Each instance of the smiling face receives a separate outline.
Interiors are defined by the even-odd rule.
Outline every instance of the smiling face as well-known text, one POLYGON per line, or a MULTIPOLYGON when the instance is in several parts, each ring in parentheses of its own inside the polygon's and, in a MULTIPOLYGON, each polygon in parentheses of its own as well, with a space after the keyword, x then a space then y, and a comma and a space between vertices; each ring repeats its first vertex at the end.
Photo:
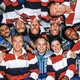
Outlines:
POLYGON ((23 41, 23 37, 19 35, 20 36, 14 36, 12 40, 12 45, 15 52, 18 52, 22 50, 22 47, 24 42, 23 41))
POLYGON ((9 37, 10 35, 10 30, 8 26, 6 25, 2 25, 0 28, 0 32, 1 36, 5 37, 9 37))
POLYGON ((67 28, 64 34, 71 40, 75 40, 79 39, 79 35, 78 34, 75 30, 71 28, 67 28))
POLYGON ((39 38, 37 41, 36 45, 38 52, 40 55, 44 55, 47 48, 47 43, 45 39, 43 38, 39 38))
POLYGON ((49 8, 50 16, 60 16, 65 13, 65 8, 63 4, 55 3, 56 4, 52 4, 49 8))
POLYGON ((35 19, 31 22, 30 29, 30 30, 32 34, 38 34, 39 32, 39 28, 40 30, 39 24, 37 19, 35 19))
POLYGON ((19 19, 16 23, 15 28, 16 29, 18 33, 22 33, 26 30, 26 26, 24 22, 20 20, 19 19))
POLYGON ((58 24, 55 23, 51 25, 50 30, 50 34, 53 36, 55 36, 59 34, 60 30, 60 28, 58 24))
POLYGON ((61 43, 57 40, 55 40, 51 42, 51 48, 55 53, 59 53, 61 49, 61 43))

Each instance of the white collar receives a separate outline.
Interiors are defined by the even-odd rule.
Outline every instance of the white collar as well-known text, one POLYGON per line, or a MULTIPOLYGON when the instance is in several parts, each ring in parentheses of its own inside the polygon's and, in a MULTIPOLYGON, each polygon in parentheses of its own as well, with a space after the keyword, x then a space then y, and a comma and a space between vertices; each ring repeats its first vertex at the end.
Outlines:
POLYGON ((63 50, 62 47, 59 53, 54 52, 55 55, 62 55, 63 50))
MULTIPOLYGON (((22 54, 21 55, 23 55, 25 53, 27 53, 25 49, 22 47, 22 54)), ((11 54, 13 54, 13 48, 8 52, 11 54)))

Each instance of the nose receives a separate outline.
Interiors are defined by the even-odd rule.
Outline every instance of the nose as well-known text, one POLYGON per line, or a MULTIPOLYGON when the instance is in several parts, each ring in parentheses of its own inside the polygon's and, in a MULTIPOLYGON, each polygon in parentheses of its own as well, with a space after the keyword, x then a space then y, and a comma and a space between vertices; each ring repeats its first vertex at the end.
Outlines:
POLYGON ((4 34, 8 31, 4 30, 3 33, 4 34))
POLYGON ((74 35, 72 33, 69 35, 72 39, 74 35))
POLYGON ((40 48, 43 48, 42 44, 41 46, 40 44, 40 48))
POLYGON ((54 45, 53 50, 56 50, 57 47, 55 46, 54 45))

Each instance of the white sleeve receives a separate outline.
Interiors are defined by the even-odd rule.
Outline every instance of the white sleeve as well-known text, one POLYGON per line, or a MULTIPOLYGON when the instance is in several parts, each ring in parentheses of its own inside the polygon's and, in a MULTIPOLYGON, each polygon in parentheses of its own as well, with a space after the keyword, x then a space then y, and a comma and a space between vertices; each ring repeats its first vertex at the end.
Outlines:
POLYGON ((49 76, 45 79, 48 80, 55 80, 55 78, 51 76, 49 76))

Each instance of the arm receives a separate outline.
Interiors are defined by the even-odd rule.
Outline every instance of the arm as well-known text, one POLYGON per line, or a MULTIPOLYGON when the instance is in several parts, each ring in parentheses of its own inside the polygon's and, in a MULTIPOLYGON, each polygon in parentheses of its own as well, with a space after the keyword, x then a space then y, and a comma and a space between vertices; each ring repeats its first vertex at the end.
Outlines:
POLYGON ((45 32, 41 34, 43 38, 44 37, 47 41, 47 50, 50 50, 50 45, 47 39, 47 34, 45 32))
POLYGON ((30 67, 30 72, 31 72, 29 77, 28 78, 28 79, 33 80, 37 80, 38 78, 38 74, 39 74, 37 62, 37 57, 35 55, 31 54, 28 55, 29 61, 29 65, 30 63, 29 69, 30 67))
POLYGON ((76 42, 72 48, 73 51, 78 50, 80 50, 80 39, 77 43, 76 42))
POLYGON ((48 75, 46 79, 47 80, 55 80, 55 70, 53 69, 52 62, 50 58, 48 58, 47 67, 47 75, 48 75))
POLYGON ((5 56, 5 53, 2 53, 0 50, 0 80, 4 80, 5 70, 6 69, 4 60, 3 60, 5 56))
MULTIPOLYGON (((64 61, 66 65, 65 64, 66 70, 61 73, 60 72, 59 79, 60 80, 65 80, 63 79, 70 80, 74 75, 74 73, 75 75, 77 71, 75 63, 75 59, 69 58, 68 59, 66 58, 65 57, 64 61)), ((64 68, 63 67, 63 69, 64 69, 64 68)))
POLYGON ((1 51, 0 52, 0 63, 1 63, 5 55, 5 53, 1 51))
POLYGON ((30 40, 30 45, 35 49, 36 49, 36 45, 33 43, 34 42, 30 40))
POLYGON ((75 59, 70 58, 68 59, 67 60, 67 65, 68 67, 66 71, 65 76, 66 76, 70 79, 69 80, 74 76, 75 73, 76 75, 77 68, 76 70, 75 59))
POLYGON ((71 58, 75 59, 76 57, 76 52, 71 50, 68 50, 63 52, 63 56, 67 58, 71 58))

